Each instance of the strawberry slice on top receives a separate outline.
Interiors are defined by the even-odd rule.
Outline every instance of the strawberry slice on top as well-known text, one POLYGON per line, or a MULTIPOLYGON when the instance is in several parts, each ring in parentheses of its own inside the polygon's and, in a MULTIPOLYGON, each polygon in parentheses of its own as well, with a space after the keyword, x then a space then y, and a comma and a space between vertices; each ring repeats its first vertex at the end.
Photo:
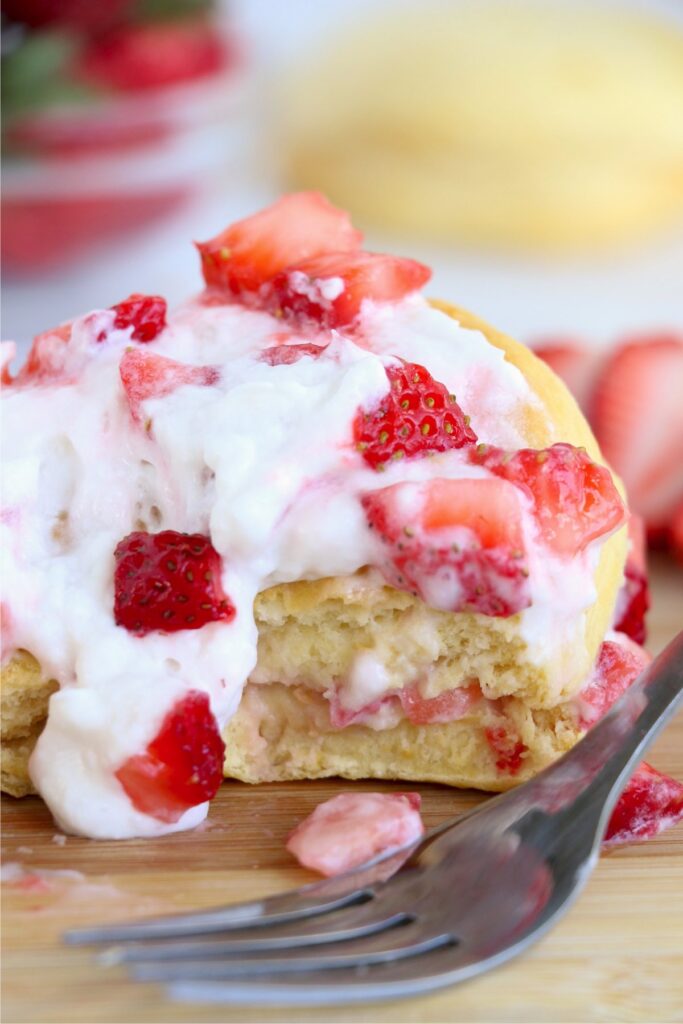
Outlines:
POLYGON ((363 301, 394 302, 419 289, 431 278, 431 270, 415 260, 362 251, 325 253, 291 265, 273 278, 271 285, 271 309, 276 315, 299 325, 309 324, 326 329, 339 329, 350 328, 358 318, 363 301))
POLYGON ((382 543, 382 553, 377 566, 391 585, 418 595, 430 606, 446 611, 472 611, 491 616, 509 616, 529 606, 530 597, 522 527, 522 510, 519 496, 512 484, 494 479, 435 479, 422 483, 400 483, 365 494, 361 500, 369 527, 375 531, 382 543))
POLYGON ((388 393, 376 407, 367 411, 360 410, 354 421, 353 429, 356 446, 366 463, 376 470, 383 470, 389 461, 405 457, 412 458, 473 445, 477 438, 469 423, 469 419, 443 384, 435 380, 424 366, 414 363, 402 362, 385 368, 390 387, 388 393))
POLYGON ((197 244, 201 259, 204 278, 207 286, 221 290, 244 301, 258 304, 259 291, 277 274, 292 265, 324 253, 353 251, 360 247, 363 235, 352 227, 348 214, 332 206, 323 195, 317 192, 300 192, 286 195, 267 208, 232 225, 209 241, 197 244))
POLYGON ((545 450, 523 449, 512 453, 483 444, 469 450, 469 457, 473 464, 485 467, 496 476, 511 482, 522 489, 532 500, 535 516, 545 543, 558 554, 571 557, 584 550, 590 542, 615 530, 626 521, 626 510, 609 471, 591 460, 586 451, 565 443, 558 443, 545 450))

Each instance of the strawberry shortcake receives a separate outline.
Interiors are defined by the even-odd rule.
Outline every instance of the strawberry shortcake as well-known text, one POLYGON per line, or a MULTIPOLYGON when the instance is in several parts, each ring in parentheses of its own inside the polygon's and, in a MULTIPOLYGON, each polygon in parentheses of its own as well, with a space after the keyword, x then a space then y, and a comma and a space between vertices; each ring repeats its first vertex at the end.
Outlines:
POLYGON ((525 349, 462 310, 423 298, 430 271, 415 261, 365 251, 347 216, 314 192, 286 197, 198 246, 206 289, 172 314, 158 296, 137 295, 39 335, 17 376, 3 368, 5 444, 2 526, 3 574, 3 789, 16 795, 38 791, 63 830, 101 838, 155 835, 198 825, 224 775, 251 782, 331 776, 427 780, 500 791, 524 781, 574 744, 646 664, 642 648, 612 628, 627 555, 627 512, 619 489, 573 399, 552 372, 525 349))

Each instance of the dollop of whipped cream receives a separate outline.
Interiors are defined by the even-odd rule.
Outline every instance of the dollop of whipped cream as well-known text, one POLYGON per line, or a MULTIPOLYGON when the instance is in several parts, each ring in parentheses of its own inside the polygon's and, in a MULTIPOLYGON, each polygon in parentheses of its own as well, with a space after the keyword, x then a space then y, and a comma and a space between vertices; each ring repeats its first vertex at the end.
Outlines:
MULTIPOLYGON (((185 384, 167 395, 142 401, 143 418, 135 420, 121 385, 120 362, 131 342, 131 330, 114 328, 111 313, 88 314, 73 323, 65 380, 5 390, 3 409, 5 443, 2 530, 3 573, 10 625, 6 655, 23 648, 36 656, 45 675, 60 682, 30 764, 31 777, 63 830, 98 837, 148 836, 194 827, 207 815, 208 803, 199 804, 171 825, 136 810, 114 773, 125 760, 146 748, 174 703, 190 690, 205 690, 221 727, 232 717, 256 660, 255 595, 273 584, 350 574, 373 561, 374 541, 358 495, 405 480, 486 475, 488 470, 467 464, 457 451, 422 459, 397 461, 377 474, 353 448, 353 421, 359 409, 373 408, 387 391, 386 363, 397 357, 420 363, 455 394, 481 441, 511 449, 525 444, 518 427, 522 408, 537 401, 520 371, 478 332, 466 329, 416 295, 395 304, 364 304, 360 328, 352 336, 335 332, 322 354, 275 366, 259 358, 265 348, 311 342, 270 315, 235 304, 213 305, 196 300, 178 311, 156 340, 140 348, 188 364, 218 369, 212 385, 185 384), (223 559, 223 587, 237 610, 233 620, 175 633, 135 636, 114 622, 114 549, 133 530, 167 530, 206 534, 223 559), (106 329, 106 344, 94 341, 106 329)), ((529 534, 531 607, 521 613, 522 629, 531 650, 544 657, 595 596, 592 581, 595 553, 561 566, 536 550, 529 534)))

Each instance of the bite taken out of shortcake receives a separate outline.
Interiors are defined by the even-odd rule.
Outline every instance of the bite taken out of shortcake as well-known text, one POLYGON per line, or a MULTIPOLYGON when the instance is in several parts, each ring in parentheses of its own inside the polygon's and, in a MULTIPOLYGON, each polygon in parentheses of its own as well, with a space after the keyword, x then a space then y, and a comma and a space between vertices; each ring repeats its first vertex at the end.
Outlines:
POLYGON ((431 271, 416 261, 367 252, 347 216, 316 193, 292 194, 198 246, 206 288, 169 317, 162 297, 135 295, 39 335, 17 376, 3 369, 3 789, 16 795, 39 791, 62 829, 95 837, 151 835, 193 827, 202 820, 224 774, 250 782, 329 777, 423 780, 502 791, 528 778, 572 746, 638 673, 647 660, 641 648, 613 627, 628 550, 628 515, 621 492, 573 399, 552 372, 524 348, 462 310, 422 297, 431 271))

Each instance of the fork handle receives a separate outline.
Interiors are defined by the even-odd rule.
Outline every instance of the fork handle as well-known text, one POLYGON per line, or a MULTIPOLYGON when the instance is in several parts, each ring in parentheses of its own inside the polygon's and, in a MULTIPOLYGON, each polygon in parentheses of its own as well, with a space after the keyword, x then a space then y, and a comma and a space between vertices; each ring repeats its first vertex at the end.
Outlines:
POLYGON ((599 837, 603 834, 615 803, 630 776, 640 761, 646 749, 683 702, 683 632, 681 632, 647 668, 614 705, 604 718, 592 728, 579 744, 548 771, 547 782, 557 772, 558 782, 562 776, 580 786, 580 797, 571 800, 569 809, 573 815, 604 805, 600 820, 599 837))

